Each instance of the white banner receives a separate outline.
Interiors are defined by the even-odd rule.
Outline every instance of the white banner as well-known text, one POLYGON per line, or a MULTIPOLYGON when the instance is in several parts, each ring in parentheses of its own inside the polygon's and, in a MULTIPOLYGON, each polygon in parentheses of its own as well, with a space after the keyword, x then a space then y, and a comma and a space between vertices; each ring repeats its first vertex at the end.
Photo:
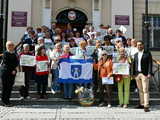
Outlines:
POLYGON ((35 66, 36 63, 35 56, 27 55, 21 55, 20 58, 20 66, 35 66))
POLYGON ((105 85, 105 84, 112 85, 114 84, 114 80, 113 77, 102 77, 102 84, 105 85))
POLYGON ((43 72, 48 71, 48 61, 38 61, 36 64, 36 68, 37 66, 36 71, 39 72, 43 72))
POLYGON ((127 63, 113 63, 113 74, 127 75, 129 75, 129 64, 127 63))
POLYGON ((85 60, 67 60, 65 61, 60 63, 59 78, 62 79, 70 79, 77 80, 75 79, 80 80, 78 79, 88 80, 92 79, 92 76, 93 66, 92 62, 87 62, 87 59, 85 63, 85 60))

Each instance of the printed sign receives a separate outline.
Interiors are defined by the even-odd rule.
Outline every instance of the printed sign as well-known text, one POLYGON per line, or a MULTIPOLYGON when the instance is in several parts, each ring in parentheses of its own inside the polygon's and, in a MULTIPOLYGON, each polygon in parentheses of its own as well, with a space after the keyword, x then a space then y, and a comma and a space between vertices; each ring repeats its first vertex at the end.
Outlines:
POLYGON ((48 71, 48 61, 40 61, 38 62, 37 62, 36 66, 37 64, 37 72, 43 72, 48 71))
POLYGON ((125 15, 115 15, 115 25, 129 25, 129 16, 125 15))
POLYGON ((129 75, 129 64, 127 63, 114 63, 113 66, 113 74, 127 75, 129 75))
POLYGON ((35 60, 35 56, 27 55, 21 55, 20 60, 20 65, 23 66, 35 66, 35 62, 36 64, 35 60))
POLYGON ((26 27, 27 25, 27 12, 13 11, 12 13, 12 17, 11 26, 14 27, 26 27))
POLYGON ((102 77, 102 84, 105 85, 103 84, 113 85, 114 84, 114 80, 113 77, 102 77))

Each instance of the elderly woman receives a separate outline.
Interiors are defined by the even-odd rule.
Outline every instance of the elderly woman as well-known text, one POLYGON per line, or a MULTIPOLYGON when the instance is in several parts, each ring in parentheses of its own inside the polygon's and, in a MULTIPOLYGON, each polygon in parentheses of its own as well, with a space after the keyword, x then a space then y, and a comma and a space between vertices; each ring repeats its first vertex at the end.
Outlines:
MULTIPOLYGON (((116 79, 118 82, 118 92, 119 102, 119 106, 122 107, 127 108, 127 106, 129 103, 130 87, 130 79, 129 75, 119 75, 115 77, 117 78, 116 79)), ((119 51, 120 56, 119 61, 119 63, 128 63, 129 65, 130 61, 128 57, 127 58, 126 52, 124 48, 120 48, 119 51)))
MULTIPOLYGON (((64 82, 64 98, 67 99, 71 99, 73 96, 73 84, 71 83, 66 82, 65 84, 64 82)), ((63 58, 70 59, 68 58, 73 55, 70 53, 70 49, 69 45, 64 45, 63 50, 62 56, 59 58, 63 58)))
POLYGON ((52 84, 53 82, 52 87, 52 93, 55 93, 55 91, 59 91, 60 89, 60 85, 56 82, 58 82, 58 78, 59 74, 58 65, 59 59, 62 54, 62 44, 61 43, 57 43, 55 46, 55 49, 54 47, 53 51, 50 52, 50 58, 52 61, 51 67, 52 71, 52 84))
POLYGON ((79 48, 76 50, 76 54, 75 55, 79 57, 84 59, 88 58, 87 49, 86 50, 87 42, 83 40, 83 42, 82 40, 79 44, 79 48))
POLYGON ((2 60, 3 60, 2 67, 3 65, 2 70, 2 74, 1 79, 2 77, 2 102, 4 106, 8 106, 8 107, 12 106, 10 102, 10 98, 13 85, 14 85, 15 77, 17 72, 16 67, 17 67, 19 62, 18 63, 18 59, 15 53, 14 52, 14 43, 11 41, 7 41, 6 45, 6 49, 8 49, 4 52, 2 60))
POLYGON ((111 91, 112 87, 111 89, 112 86, 109 84, 105 84, 101 81, 103 81, 103 79, 107 78, 111 80, 112 73, 113 69, 112 71, 112 66, 113 66, 111 58, 109 57, 106 51, 102 51, 101 54, 101 58, 98 63, 98 67, 99 77, 101 82, 100 89, 101 97, 100 95, 100 100, 101 104, 100 102, 99 106, 104 106, 108 104, 109 109, 111 106, 111 93, 112 89, 111 91), (104 93, 104 90, 106 90, 106 93, 104 93))

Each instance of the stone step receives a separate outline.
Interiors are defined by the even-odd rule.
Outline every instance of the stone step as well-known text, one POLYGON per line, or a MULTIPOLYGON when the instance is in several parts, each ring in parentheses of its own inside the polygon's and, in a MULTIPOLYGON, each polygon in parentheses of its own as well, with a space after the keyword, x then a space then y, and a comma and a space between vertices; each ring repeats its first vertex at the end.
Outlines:
MULTIPOLYGON (((33 98, 29 100, 22 100, 24 101, 17 99, 19 98, 11 98, 11 103, 13 103, 15 105, 75 105, 80 104, 79 101, 79 99, 66 100, 66 99, 61 98, 57 98, 41 99, 37 100, 36 98, 33 98)), ((160 99, 158 98, 150 98, 150 103, 151 107, 153 105, 160 105, 160 99)), ((131 98, 129 104, 131 105, 135 105, 139 104, 139 98, 131 98)), ((116 106, 117 104, 118 106, 118 99, 112 99, 112 105, 116 106)), ((98 105, 99 101, 99 99, 95 99, 95 101, 94 105, 98 105)), ((1 105, 1 100, 0 103, 1 105)))
MULTIPOLYGON (((53 95, 51 91, 47 91, 48 98, 63 98, 63 93, 58 93, 54 94, 53 95)), ((158 92, 150 92, 150 98, 160 98, 160 93, 158 92)), ((11 97, 14 98, 20 98, 21 97, 19 93, 19 91, 12 91, 11 97)), ((130 92, 130 98, 138 98, 139 97, 138 93, 132 92, 130 92)), ((29 91, 29 95, 34 98, 35 97, 37 96, 37 92, 35 91, 29 91)), ((117 98, 118 97, 118 93, 117 92, 113 92, 112 95, 113 98, 117 98)), ((97 96, 95 96, 97 99, 98 95, 101 95, 97 93, 97 96)), ((1 90, 0 92, 0 98, 1 96, 1 90)))
MULTIPOLYGON (((37 86, 35 85, 31 85, 29 89, 31 91, 36 91, 37 90, 37 86)), ((14 86, 12 90, 13 91, 19 91, 20 87, 21 86, 14 86)), ((160 92, 156 90, 155 87, 150 87, 149 90, 151 92, 160 92)), ((117 87, 115 85, 112 90, 115 91, 117 91, 117 87)), ((48 91, 51 90, 50 85, 47 89, 48 91)), ((133 91, 136 89, 132 88, 129 90, 133 92, 133 91)), ((2 87, 0 87, 0 92, 2 89, 2 87)))

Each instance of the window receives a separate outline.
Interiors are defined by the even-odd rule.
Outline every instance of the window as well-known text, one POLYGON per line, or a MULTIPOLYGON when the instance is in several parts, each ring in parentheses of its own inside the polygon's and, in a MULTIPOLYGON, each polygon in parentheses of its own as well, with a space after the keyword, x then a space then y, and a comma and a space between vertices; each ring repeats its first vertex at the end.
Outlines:
MULTIPOLYGON (((150 39, 149 38, 150 41, 150 45, 149 43, 151 49, 152 48, 156 48, 160 49, 160 13, 159 15, 151 14, 153 15, 149 15, 148 22, 149 20, 149 31, 150 35, 149 33, 150 39)), ((145 26, 144 22, 146 21, 146 17, 147 16, 143 15, 143 32, 142 33, 144 42, 145 42, 147 37, 146 32, 145 26)))
POLYGON ((51 6, 51 1, 49 0, 45 0, 45 8, 50 8, 51 6))
POLYGON ((99 11, 100 7, 100 1, 98 0, 94 0, 94 9, 95 11, 99 11))

